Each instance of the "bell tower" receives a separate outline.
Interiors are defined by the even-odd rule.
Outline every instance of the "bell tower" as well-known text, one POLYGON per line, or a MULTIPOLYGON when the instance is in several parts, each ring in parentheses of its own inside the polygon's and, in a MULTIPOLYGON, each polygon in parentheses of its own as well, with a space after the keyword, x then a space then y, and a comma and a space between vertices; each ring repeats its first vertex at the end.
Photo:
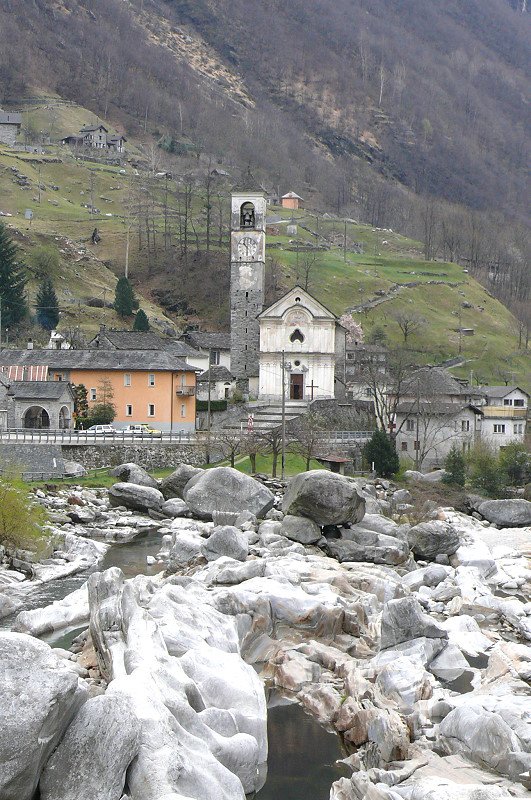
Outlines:
POLYGON ((238 387, 245 395, 258 393, 259 358, 259 325, 258 316, 264 308, 266 201, 264 191, 252 187, 253 180, 249 171, 246 185, 234 189, 231 196, 231 285, 230 289, 231 303, 231 370, 236 379, 238 387))

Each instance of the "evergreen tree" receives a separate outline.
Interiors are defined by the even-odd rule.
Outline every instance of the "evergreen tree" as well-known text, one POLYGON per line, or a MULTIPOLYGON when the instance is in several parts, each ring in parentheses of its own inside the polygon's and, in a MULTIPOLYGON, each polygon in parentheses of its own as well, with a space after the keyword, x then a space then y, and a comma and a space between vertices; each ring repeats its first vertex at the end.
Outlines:
POLYGON ((133 326, 133 330, 138 331, 149 331, 150 329, 149 319, 143 310, 140 308, 135 317, 133 326))
POLYGON ((454 443, 445 459, 444 466, 446 474, 443 478, 443 482, 447 484, 451 484, 459 486, 465 486, 466 471, 466 467, 464 455, 454 443))
POLYGON ((399 469, 400 463, 396 449, 395 442, 382 430, 378 429, 374 431, 372 438, 366 444, 364 450, 364 454, 369 464, 374 463, 374 467, 377 475, 385 478, 390 477, 396 473, 399 469))
POLYGON ((0 289, 1 311, 1 327, 11 327, 25 318, 28 312, 25 296, 25 288, 27 281, 23 268, 17 261, 17 249, 11 240, 4 225, 0 223, 0 289))
POLYGON ((118 314, 122 317, 128 317, 132 315, 136 300, 133 289, 129 281, 126 277, 122 276, 118 280, 116 285, 114 307, 118 314))
POLYGON ((45 329, 49 331, 56 328, 59 321, 59 309, 57 296, 52 282, 50 278, 45 278, 40 285, 36 298, 36 312, 38 323, 45 329))

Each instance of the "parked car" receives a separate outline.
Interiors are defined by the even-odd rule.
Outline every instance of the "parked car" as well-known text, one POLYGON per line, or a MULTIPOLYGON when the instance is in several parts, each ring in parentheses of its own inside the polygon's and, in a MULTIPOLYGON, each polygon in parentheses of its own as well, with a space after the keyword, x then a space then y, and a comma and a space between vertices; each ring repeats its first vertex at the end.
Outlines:
POLYGON ((80 431, 80 433, 84 433, 92 435, 111 435, 117 433, 117 429, 112 425, 108 424, 92 425, 85 431, 80 431))
POLYGON ((145 423, 138 424, 131 424, 125 427, 125 434, 131 434, 134 436, 141 436, 148 437, 146 436, 158 437, 162 437, 162 432, 153 428, 149 425, 145 423))

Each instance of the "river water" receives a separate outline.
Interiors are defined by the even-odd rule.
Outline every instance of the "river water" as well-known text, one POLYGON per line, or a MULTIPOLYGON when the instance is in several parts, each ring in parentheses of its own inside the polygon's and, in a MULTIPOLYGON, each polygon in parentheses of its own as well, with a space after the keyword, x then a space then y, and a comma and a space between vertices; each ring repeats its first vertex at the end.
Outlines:
MULTIPOLYGON (((266 780, 263 787, 255 796, 257 800, 328 800, 331 785, 342 773, 333 763, 342 756, 340 737, 325 730, 297 704, 268 689, 268 737, 269 751, 266 780)), ((111 545, 100 564, 92 570, 102 571, 113 566, 118 566, 127 578, 140 574, 154 575, 162 569, 161 565, 148 566, 146 562, 147 556, 156 555, 161 545, 161 535, 155 529, 140 535, 128 543, 111 545)), ((24 610, 42 607, 62 598, 83 585, 90 573, 86 572, 69 577, 57 579, 37 587, 25 597, 24 610)), ((69 648, 74 638, 87 628, 82 626, 41 637, 53 647, 69 648)), ((14 620, 14 616, 0 620, 0 628, 10 629, 14 620)))

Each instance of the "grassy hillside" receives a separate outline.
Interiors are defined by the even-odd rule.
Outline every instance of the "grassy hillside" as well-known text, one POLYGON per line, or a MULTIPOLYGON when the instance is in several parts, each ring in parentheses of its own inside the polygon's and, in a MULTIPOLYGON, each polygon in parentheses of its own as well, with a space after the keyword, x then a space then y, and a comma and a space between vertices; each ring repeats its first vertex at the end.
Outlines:
MULTIPOLYGON (((200 315, 192 320, 215 327, 228 317, 228 240, 214 226, 208 259, 205 255, 205 186, 199 176, 210 173, 207 159, 173 160, 166 218, 173 237, 167 250, 163 249, 165 181, 152 175, 167 163, 161 150, 151 153, 153 169, 149 169, 149 156, 139 142, 129 141, 129 159, 118 166, 77 159, 69 148, 47 144, 44 154, 35 155, 0 146, 0 211, 13 216, 4 217, 24 255, 29 255, 36 244, 51 243, 59 249, 62 263, 54 279, 62 312, 59 329, 79 327, 89 335, 102 323, 116 327, 127 327, 112 309, 87 307, 86 300, 95 297, 107 302, 113 300, 116 277, 124 271, 127 229, 130 233, 130 276, 141 299, 142 306, 159 331, 171 324, 179 329, 187 318, 165 313, 154 301, 152 292, 162 287, 173 297, 192 304, 200 315), (190 215, 195 233, 189 232, 191 256, 183 261, 179 227, 185 170, 195 165, 195 178, 185 178, 193 188, 190 215), (142 214, 131 212, 145 197, 152 205, 152 223, 157 235, 158 251, 146 250, 145 237, 140 251, 138 238, 142 214), (94 246, 89 237, 96 226, 102 241, 94 246), (31 223, 23 216, 28 207, 35 214, 31 223)), ((349 309, 368 334, 375 325, 382 326, 391 344, 400 342, 402 334, 393 316, 402 311, 413 311, 427 320, 423 328, 406 342, 420 362, 438 363, 461 355, 463 363, 455 369, 457 374, 468 375, 472 369, 478 379, 499 382, 505 378, 524 383, 529 372, 526 354, 518 351, 517 324, 509 311, 457 264, 423 260, 422 244, 399 234, 313 210, 290 211, 270 206, 267 253, 269 270, 277 263, 277 292, 308 280, 308 289, 339 316, 349 309), (473 329, 473 336, 459 335, 459 328, 473 329), (289 223, 298 225, 296 233, 287 233, 289 223)), ((23 125, 45 131, 55 141, 92 119, 88 110, 51 96, 26 106, 23 125)), ((214 220, 226 234, 229 179, 211 189, 219 204, 214 220)), ((30 303, 34 297, 38 280, 33 275, 29 287, 30 303)))

